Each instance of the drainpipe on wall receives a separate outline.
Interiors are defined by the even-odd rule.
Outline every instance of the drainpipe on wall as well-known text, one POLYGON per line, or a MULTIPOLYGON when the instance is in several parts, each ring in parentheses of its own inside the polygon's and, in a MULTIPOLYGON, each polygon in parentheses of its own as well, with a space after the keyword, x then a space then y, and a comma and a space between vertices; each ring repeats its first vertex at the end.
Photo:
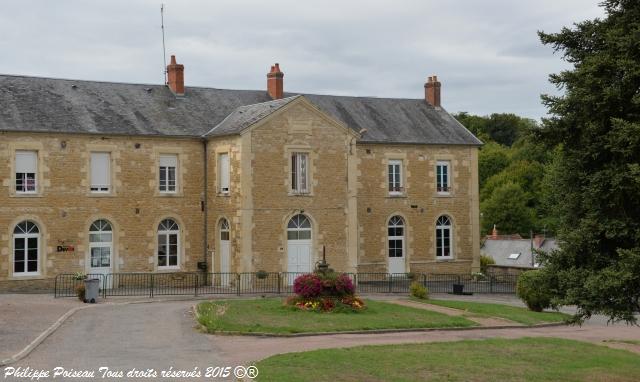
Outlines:
POLYGON ((204 194, 203 203, 204 213, 203 236, 204 239, 203 244, 203 261, 205 265, 204 269, 202 269, 202 273, 206 273, 208 269, 207 265, 208 261, 208 209, 207 205, 208 193, 207 191, 208 187, 208 163, 207 146, 208 142, 206 138, 203 139, 204 169, 204 175, 203 179, 204 183, 204 194))

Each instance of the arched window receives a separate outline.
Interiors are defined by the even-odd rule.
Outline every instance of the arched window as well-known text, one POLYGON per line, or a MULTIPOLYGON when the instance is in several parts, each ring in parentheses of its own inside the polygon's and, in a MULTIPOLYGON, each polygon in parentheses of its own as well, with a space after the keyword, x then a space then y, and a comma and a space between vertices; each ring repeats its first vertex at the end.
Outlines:
POLYGON ((37 225, 30 221, 22 221, 14 227, 13 238, 14 245, 13 270, 13 274, 17 276, 39 275, 39 257, 40 235, 39 229, 37 225))
POLYGON ((404 219, 400 216, 393 216, 388 223, 388 235, 389 257, 392 258, 400 258, 404 257, 404 219))
POLYGON ((111 223, 103 219, 94 221, 90 227, 89 233, 90 255, 90 260, 91 268, 111 268, 111 262, 113 243, 113 235, 111 223))
POLYGON ((291 218, 288 224, 287 231, 287 236, 288 240, 311 240, 311 224, 309 220, 306 216, 302 214, 298 214, 291 218))
POLYGON ((175 268, 179 268, 179 226, 173 219, 165 219, 159 224, 157 233, 158 241, 158 252, 157 254, 158 268, 162 269, 175 268))
POLYGON ((224 218, 220 220, 220 240, 227 241, 229 240, 230 234, 230 226, 228 220, 224 218))
POLYGON ((451 244, 452 240, 452 227, 451 222, 449 217, 445 215, 438 217, 436 225, 436 258, 452 258, 451 244))

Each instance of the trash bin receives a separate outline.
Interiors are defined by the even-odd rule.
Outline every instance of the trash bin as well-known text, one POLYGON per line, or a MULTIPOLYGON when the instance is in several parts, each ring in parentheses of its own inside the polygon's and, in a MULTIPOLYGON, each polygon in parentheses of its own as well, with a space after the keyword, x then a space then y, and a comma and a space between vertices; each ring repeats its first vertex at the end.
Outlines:
POLYGON ((460 295, 462 295, 464 290, 464 284, 453 284, 453 294, 460 295))
POLYGON ((99 293, 100 279, 84 279, 85 289, 85 298, 84 302, 96 303, 99 293))

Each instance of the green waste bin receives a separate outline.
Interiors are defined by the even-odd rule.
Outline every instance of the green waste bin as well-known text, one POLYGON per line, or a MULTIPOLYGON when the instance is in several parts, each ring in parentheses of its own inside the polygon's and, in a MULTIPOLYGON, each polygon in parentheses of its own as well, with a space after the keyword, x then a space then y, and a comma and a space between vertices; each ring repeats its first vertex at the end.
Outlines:
POLYGON ((100 279, 95 278, 93 279, 84 279, 85 289, 85 297, 84 302, 96 303, 99 293, 100 279))

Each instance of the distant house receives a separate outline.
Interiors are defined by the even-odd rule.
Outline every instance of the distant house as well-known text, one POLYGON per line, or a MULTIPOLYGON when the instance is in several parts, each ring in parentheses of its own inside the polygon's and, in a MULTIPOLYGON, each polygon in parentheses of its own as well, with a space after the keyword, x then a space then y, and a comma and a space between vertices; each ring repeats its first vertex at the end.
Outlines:
POLYGON ((481 247, 481 254, 493 258, 497 266, 524 268, 539 267, 535 252, 539 250, 547 252, 558 248, 556 242, 555 238, 549 238, 542 235, 536 235, 533 239, 523 238, 519 235, 499 235, 495 227, 491 235, 487 235, 481 247), (532 246, 534 253, 532 257, 532 246))

